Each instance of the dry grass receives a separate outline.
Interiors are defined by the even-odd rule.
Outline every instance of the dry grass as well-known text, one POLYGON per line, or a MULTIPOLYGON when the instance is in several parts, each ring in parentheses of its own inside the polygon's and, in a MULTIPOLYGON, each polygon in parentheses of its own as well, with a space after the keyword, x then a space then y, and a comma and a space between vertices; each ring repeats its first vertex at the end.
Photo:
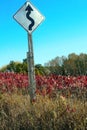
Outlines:
POLYGON ((56 97, 54 98, 50 98, 47 96, 44 97, 40 95, 37 95, 37 101, 31 104, 30 102, 30 98, 28 95, 24 95, 15 93, 13 94, 9 94, 5 93, 0 95, 0 130, 86 130, 87 128, 87 102, 84 103, 82 100, 78 100, 77 98, 71 99, 72 98, 67 98, 67 99, 62 96, 56 95, 56 97))

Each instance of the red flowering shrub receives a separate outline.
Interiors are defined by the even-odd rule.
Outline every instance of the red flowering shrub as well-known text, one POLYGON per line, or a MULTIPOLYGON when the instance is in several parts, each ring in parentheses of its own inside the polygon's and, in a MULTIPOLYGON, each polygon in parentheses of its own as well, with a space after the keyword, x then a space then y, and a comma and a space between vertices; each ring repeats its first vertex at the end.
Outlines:
MULTIPOLYGON (((70 90, 68 92, 69 96, 70 94, 76 92, 74 93, 78 93, 78 90, 84 90, 84 91, 87 90, 87 76, 76 76, 78 77, 70 76, 66 76, 56 75, 52 75, 46 76, 36 75, 36 93, 44 95, 48 94, 49 96, 52 92, 56 91, 57 92, 61 91, 62 93, 66 90, 70 90)), ((27 89, 29 85, 28 84, 28 76, 24 74, 13 73, 9 73, 5 72, 7 73, 0 73, 0 91, 3 92, 11 92, 15 90, 16 89, 25 89, 25 88, 27 89)), ((83 91, 79 91, 81 92, 83 91)))

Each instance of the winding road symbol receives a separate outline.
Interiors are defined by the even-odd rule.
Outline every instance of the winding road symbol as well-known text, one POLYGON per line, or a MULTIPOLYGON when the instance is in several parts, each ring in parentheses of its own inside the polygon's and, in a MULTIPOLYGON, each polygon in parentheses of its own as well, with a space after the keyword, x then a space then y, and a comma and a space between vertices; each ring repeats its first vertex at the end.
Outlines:
POLYGON ((33 25, 34 26, 35 22, 30 16, 32 10, 33 12, 33 10, 30 5, 28 5, 25 10, 26 12, 27 10, 26 16, 29 21, 31 21, 31 23, 28 28, 30 30, 32 30, 33 25))
POLYGON ((27 1, 27 3, 26 1, 22 7, 20 7, 20 8, 13 16, 13 17, 16 21, 17 23, 18 21, 18 25, 19 24, 30 34, 37 28, 44 19, 44 16, 38 11, 36 7, 33 7, 35 6, 31 4, 33 3, 31 3, 27 1))

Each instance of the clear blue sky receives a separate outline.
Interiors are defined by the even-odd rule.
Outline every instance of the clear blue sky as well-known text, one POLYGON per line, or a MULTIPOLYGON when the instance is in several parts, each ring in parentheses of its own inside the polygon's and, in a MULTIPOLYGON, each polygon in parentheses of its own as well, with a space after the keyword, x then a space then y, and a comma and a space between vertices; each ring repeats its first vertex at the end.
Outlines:
MULTIPOLYGON (((40 11, 45 17, 45 21, 32 33, 33 37, 34 56, 35 64, 43 64, 56 57, 57 56, 66 56, 71 53, 75 52, 77 54, 83 53, 87 53, 87 0, 31 0, 31 3, 40 10, 40 11)), ((27 32, 16 22, 13 18, 14 13, 27 1, 24 0, 4 0, 0 2, 0 67, 1 67, 7 64, 11 61, 21 61, 26 58, 26 53, 28 50, 27 32)))

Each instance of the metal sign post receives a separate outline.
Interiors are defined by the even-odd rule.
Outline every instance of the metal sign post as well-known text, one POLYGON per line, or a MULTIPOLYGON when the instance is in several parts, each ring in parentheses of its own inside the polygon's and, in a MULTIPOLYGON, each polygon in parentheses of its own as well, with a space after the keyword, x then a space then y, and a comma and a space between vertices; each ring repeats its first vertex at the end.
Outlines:
POLYGON ((16 21, 28 32, 28 51, 30 52, 27 52, 27 57, 28 69, 29 85, 29 89, 31 101, 35 100, 36 96, 36 92, 35 94, 36 88, 35 74, 34 61, 33 47, 32 38, 32 33, 39 25, 44 19, 43 15, 29 2, 27 1, 14 15, 15 16, 13 16, 16 21))

